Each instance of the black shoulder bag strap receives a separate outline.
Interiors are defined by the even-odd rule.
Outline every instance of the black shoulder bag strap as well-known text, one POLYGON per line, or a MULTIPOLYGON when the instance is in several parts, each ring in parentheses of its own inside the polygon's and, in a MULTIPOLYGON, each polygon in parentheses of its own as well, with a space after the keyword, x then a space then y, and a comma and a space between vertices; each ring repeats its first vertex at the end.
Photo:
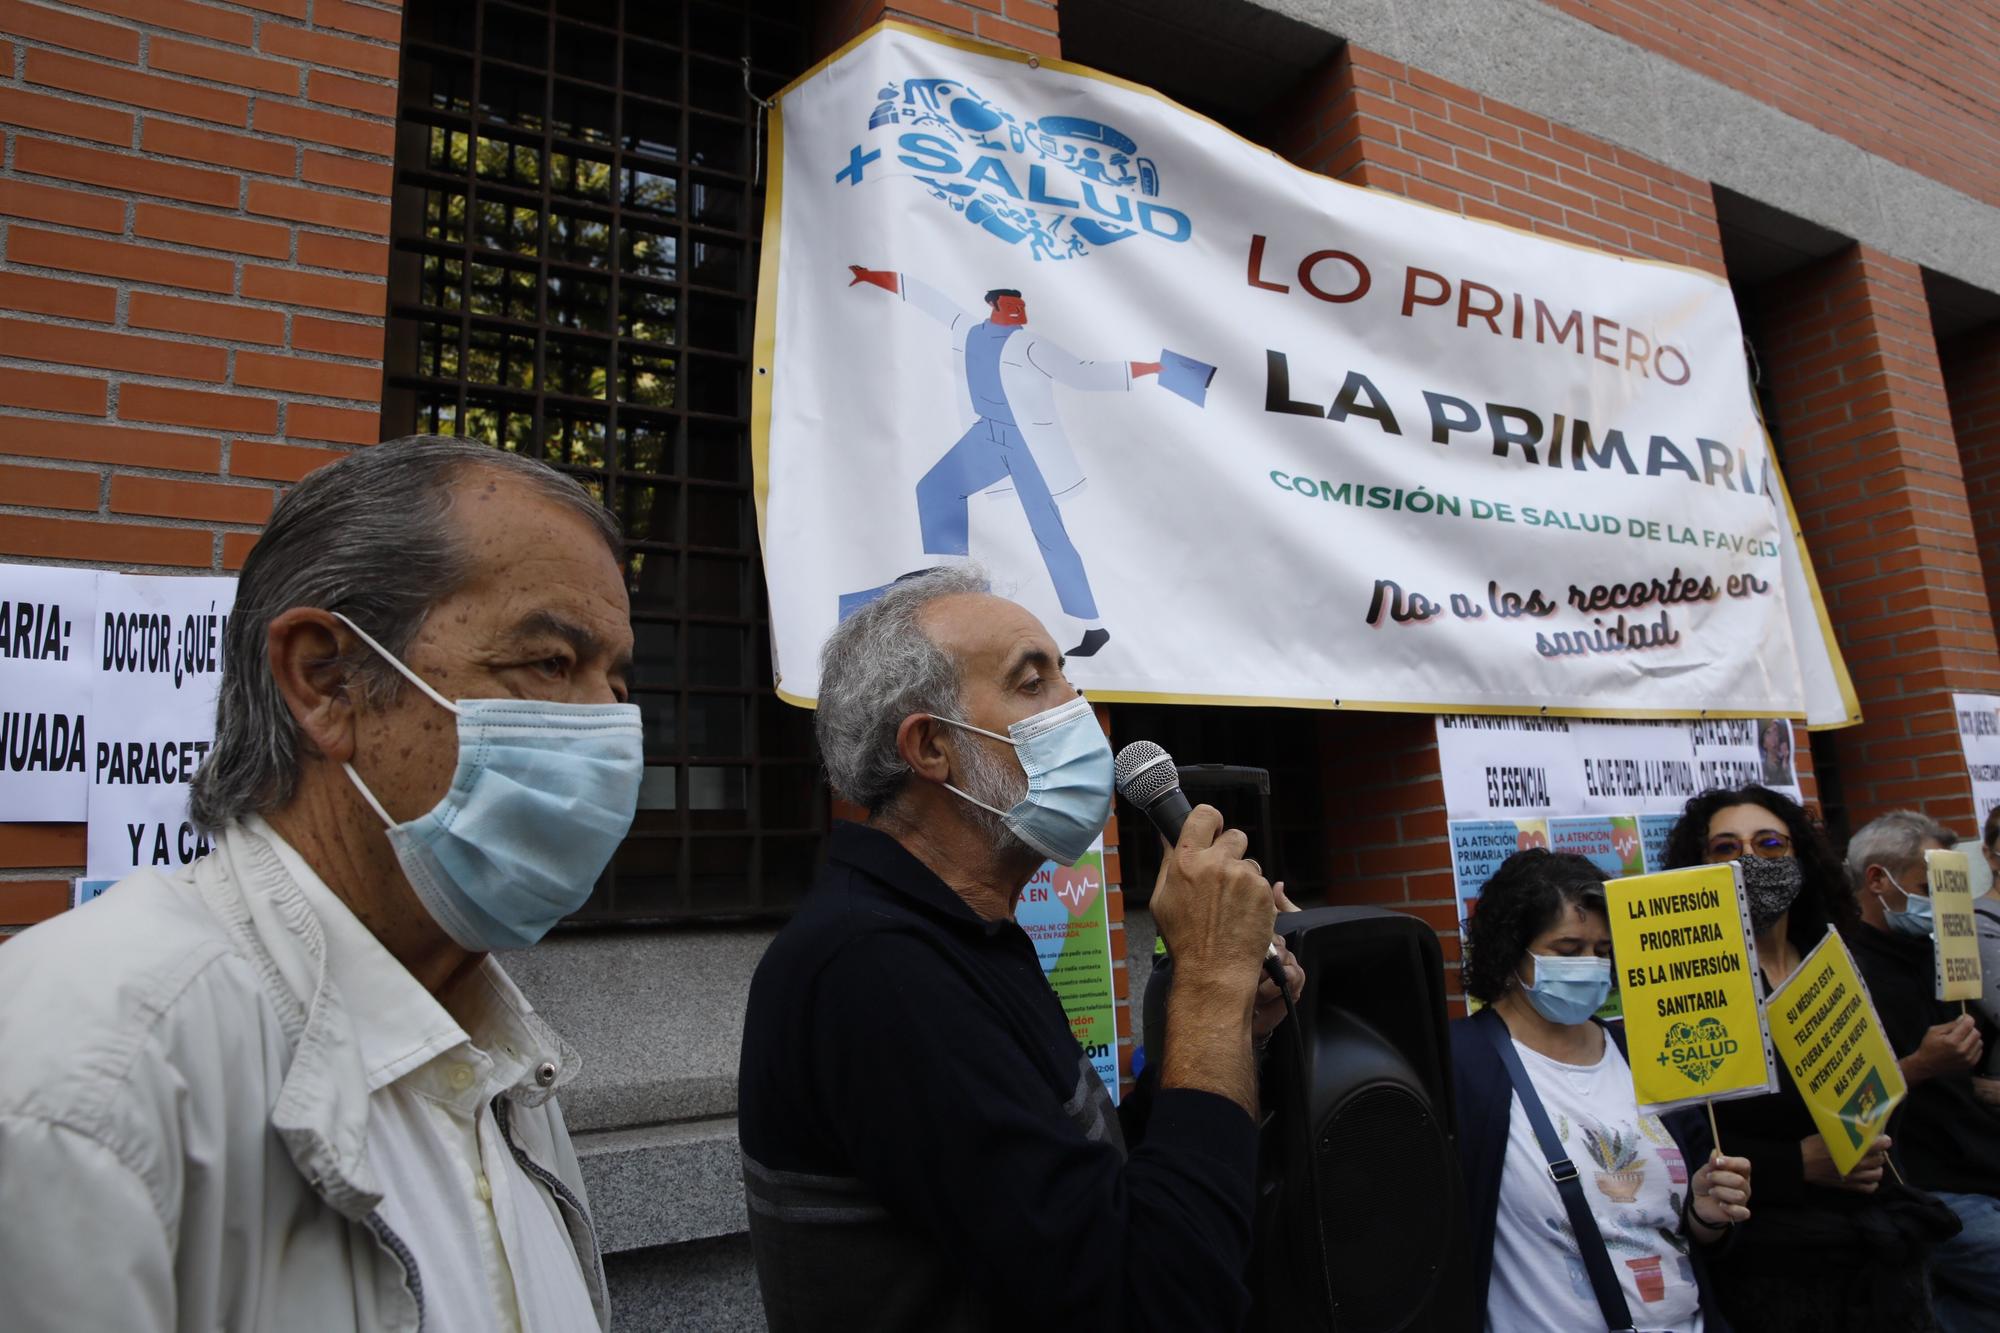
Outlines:
POLYGON ((1548 1163, 1548 1171, 1563 1201, 1585 1268, 1608 1330, 1614 1333, 1628 1333, 1635 1328, 1625 1297, 1585 1195, 1576 1165, 1568 1158, 1515 1048, 1509 1029, 1497 1013, 1480 1024, 1505 1068, 1548 1163))

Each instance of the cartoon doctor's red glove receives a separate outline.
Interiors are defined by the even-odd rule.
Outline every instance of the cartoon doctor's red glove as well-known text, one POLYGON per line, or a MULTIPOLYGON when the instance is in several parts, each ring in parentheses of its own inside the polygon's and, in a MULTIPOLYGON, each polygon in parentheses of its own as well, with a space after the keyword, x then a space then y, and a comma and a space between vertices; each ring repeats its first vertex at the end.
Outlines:
POLYGON ((892 293, 897 293, 900 289, 900 278, 897 272, 889 270, 871 270, 858 265, 848 265, 853 275, 849 287, 863 283, 872 284, 892 293))

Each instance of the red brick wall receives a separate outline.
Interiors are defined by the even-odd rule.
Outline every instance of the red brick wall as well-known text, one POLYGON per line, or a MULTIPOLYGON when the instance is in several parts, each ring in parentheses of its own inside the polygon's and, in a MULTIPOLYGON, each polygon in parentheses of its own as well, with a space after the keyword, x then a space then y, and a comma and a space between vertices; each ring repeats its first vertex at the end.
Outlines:
POLYGON ((1322 795, 1327 837, 1330 905, 1377 906, 1408 912, 1427 921, 1441 936, 1447 968, 1446 989, 1455 1002, 1459 994, 1457 918, 1434 718, 1426 714, 1322 714, 1319 729, 1327 776, 1322 795))
MULTIPOLYGON (((378 438, 399 6, 370 0, 82 0, 66 5, 0 0, 0 109, 8 168, 0 173, 0 456, 0 559, 51 559, 183 572, 233 569, 239 564, 283 486, 346 447, 378 438)), ((67 903, 66 877, 83 861, 81 827, 0 826, 0 930, 42 918, 67 903)))
POLYGON ((1988 329, 1943 348, 1943 371, 1977 545, 1985 575, 1989 607, 2000 606, 2000 329, 1988 329))
POLYGON ((1792 0, 1677 0, 1673 5, 1637 4, 1627 0, 1548 0, 1554 7, 1732 87, 1831 134, 1989 203, 2000 203, 2000 5, 1990 0, 1848 0, 1838 4, 1801 5, 1792 0))
POLYGON ((882 19, 898 20, 981 38, 985 41, 1052 58, 1061 56, 1057 0, 827 0, 815 29, 815 54, 827 55, 882 19))
POLYGON ((1763 360, 1777 400, 1777 428, 1795 506, 1865 715, 1863 725, 1836 733, 1843 793, 1852 828, 1889 809, 1915 806, 1968 833, 1973 813, 1949 695, 1952 690, 1991 690, 2000 685, 2000 658, 1920 269, 1867 247, 1855 246, 1753 293, 1749 303, 1761 312, 1763 360))
POLYGON ((1535 115, 1518 110, 1388 58, 1349 45, 1294 94, 1276 116, 1269 139, 1285 157, 1313 170, 1462 214, 1609 250, 1722 273, 1723 262, 1712 197, 1707 184, 1535 115))

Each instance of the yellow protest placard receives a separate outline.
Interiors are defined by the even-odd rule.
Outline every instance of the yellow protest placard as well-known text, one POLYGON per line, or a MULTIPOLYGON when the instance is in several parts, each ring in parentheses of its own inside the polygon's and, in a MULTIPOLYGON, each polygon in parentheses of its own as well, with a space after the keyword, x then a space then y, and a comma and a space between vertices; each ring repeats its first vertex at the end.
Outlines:
POLYGON ((1941 1000, 1968 1000, 1982 998, 1983 983, 1979 942, 1975 925, 1969 863, 1966 854, 1954 851, 1930 850, 1925 855, 1933 914, 1934 954, 1937 998, 1941 1000))
POLYGON ((1621 984, 1629 1063, 1641 1109, 1663 1110, 1700 1101, 1759 1095, 1776 1089, 1776 1075, 1755 982, 1756 960, 1737 867, 1725 864, 1616 879, 1606 884, 1615 966, 1621 984))
POLYGON ((1791 976, 1769 996, 1765 1007, 1774 1046, 1787 1066, 1842 1176, 1850 1172, 1879 1134, 1906 1093, 1906 1085, 1867 992, 1844 943, 1831 927, 1791 976))

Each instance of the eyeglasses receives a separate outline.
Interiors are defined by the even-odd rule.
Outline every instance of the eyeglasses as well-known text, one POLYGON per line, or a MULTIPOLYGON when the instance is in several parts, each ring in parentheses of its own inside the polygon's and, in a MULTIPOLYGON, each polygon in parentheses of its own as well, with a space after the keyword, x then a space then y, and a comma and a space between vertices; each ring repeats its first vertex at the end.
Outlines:
POLYGON ((1709 863, 1721 863, 1740 859, 1746 852, 1759 858, 1774 859, 1789 857, 1793 854, 1792 840, 1789 835, 1772 830, 1764 830, 1753 834, 1746 844, 1744 840, 1734 835, 1720 835, 1710 840, 1707 851, 1709 863))

